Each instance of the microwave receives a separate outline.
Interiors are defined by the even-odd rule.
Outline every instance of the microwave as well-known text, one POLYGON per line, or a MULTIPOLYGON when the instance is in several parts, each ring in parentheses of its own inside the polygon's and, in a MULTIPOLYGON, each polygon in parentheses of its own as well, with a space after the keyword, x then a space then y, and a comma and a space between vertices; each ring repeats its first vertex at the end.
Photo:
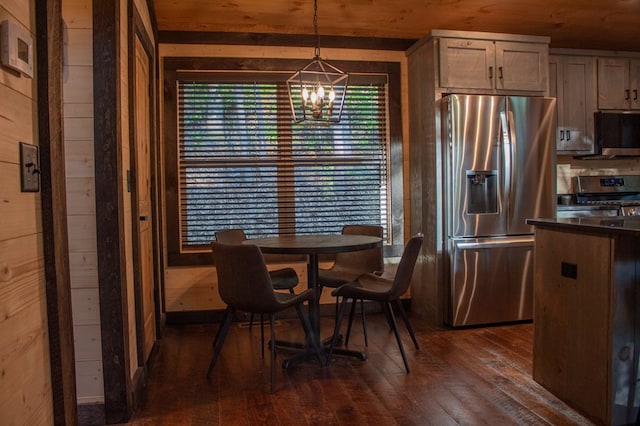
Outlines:
POLYGON ((606 156, 640 156, 640 113, 602 112, 595 112, 594 115, 595 138, 594 143, 594 154, 606 156))

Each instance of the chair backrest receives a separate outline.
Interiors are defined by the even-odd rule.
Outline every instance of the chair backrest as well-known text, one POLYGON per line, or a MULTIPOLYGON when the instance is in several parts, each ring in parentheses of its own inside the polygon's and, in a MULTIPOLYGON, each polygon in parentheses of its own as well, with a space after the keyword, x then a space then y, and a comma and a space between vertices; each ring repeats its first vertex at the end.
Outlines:
POLYGON ((273 312, 279 304, 276 299, 270 277, 260 249, 256 245, 242 244, 226 244, 212 241, 211 246, 218 279, 218 290, 221 298, 227 305, 246 312, 263 313, 273 312))
POLYGON ((237 229, 229 229, 216 231, 215 234, 216 241, 221 243, 228 244, 240 244, 247 239, 246 235, 243 229, 235 228, 237 229))
MULTIPOLYGON (((366 272, 384 271, 384 266, 383 251, 382 246, 370 249, 350 252, 337 253, 335 256, 335 266, 349 269, 360 270, 366 272)), ((383 227, 374 225, 345 225, 342 230, 342 234, 357 235, 364 235, 383 238, 383 227)))
POLYGON ((423 234, 419 233, 410 238, 404 249, 395 274, 392 286, 389 292, 391 300, 398 298, 408 291, 414 269, 421 247, 423 240, 423 234))

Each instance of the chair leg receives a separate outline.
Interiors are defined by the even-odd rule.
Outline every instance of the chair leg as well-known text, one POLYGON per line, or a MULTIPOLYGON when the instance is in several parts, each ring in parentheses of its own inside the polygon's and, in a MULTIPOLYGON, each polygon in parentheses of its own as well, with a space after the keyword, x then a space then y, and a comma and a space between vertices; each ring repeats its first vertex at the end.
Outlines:
POLYGON ((380 306, 389 327, 389 330, 392 331, 393 329, 392 320, 390 316, 389 315, 387 307, 387 303, 383 302, 380 302, 380 306))
MULTIPOLYGON (((347 346, 349 341, 352 324, 353 318, 355 314, 355 310, 357 301, 355 298, 352 304, 349 316, 348 325, 347 331, 345 339, 345 346, 347 346)), ((368 347, 368 338, 366 326, 366 317, 364 305, 364 299, 360 299, 361 307, 361 318, 365 342, 365 346, 368 347)))
POLYGON ((328 366, 331 360, 332 354, 338 339, 340 327, 344 314, 346 310, 348 299, 344 296, 341 304, 340 309, 335 321, 335 326, 333 336, 328 354, 327 353, 326 365, 328 366))
POLYGON ((391 319, 385 307, 386 304, 384 302, 380 302, 380 304, 382 311, 384 314, 390 329, 391 330, 392 330, 391 319))
POLYGON ((361 315, 363 331, 365 343, 365 347, 368 347, 368 339, 366 325, 366 317, 364 303, 364 299, 361 299, 361 315))
POLYGON ((397 302, 398 308, 407 329, 411 337, 416 349, 420 349, 414 333, 412 326, 411 326, 405 309, 404 308, 400 299, 398 299, 397 302))
POLYGON ((274 314, 272 313, 269 317, 270 321, 271 341, 271 357, 270 368, 271 386, 270 390, 272 394, 274 391, 275 367, 275 343, 274 320, 274 314))
POLYGON ((212 346, 214 349, 216 345, 221 333, 222 327, 223 329, 222 325, 226 316, 226 309, 224 315, 223 313, 223 318, 221 323, 217 330, 216 334, 212 342, 212 346))
POLYGON ((347 333, 346 331, 345 342, 345 346, 348 346, 352 325, 353 317, 355 313, 355 309, 357 304, 357 300, 355 298, 352 302, 348 320, 347 333))
POLYGON ((395 335, 402 357, 407 374, 410 372, 409 366, 406 357, 405 350, 398 332, 397 325, 390 302, 385 304, 385 306, 391 320, 391 325, 395 335))
POLYGON ((223 319, 216 335, 214 347, 214 354, 211 360, 209 367, 207 371, 207 378, 209 378, 219 356, 219 355, 233 318, 233 313, 234 309, 228 306, 225 311, 223 319))
MULTIPOLYGON (((261 354, 263 360, 264 358, 264 321, 263 314, 260 314, 261 332, 261 354)), ((272 338, 271 343, 272 346, 276 345, 275 344, 275 342, 272 338)))

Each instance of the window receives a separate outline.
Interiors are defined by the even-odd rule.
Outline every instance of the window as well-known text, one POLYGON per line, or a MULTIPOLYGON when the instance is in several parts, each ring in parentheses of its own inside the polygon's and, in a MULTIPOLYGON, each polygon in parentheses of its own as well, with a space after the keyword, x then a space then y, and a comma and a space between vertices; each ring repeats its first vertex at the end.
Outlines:
POLYGON ((216 230, 239 227, 244 229, 249 238, 291 233, 338 233, 346 223, 381 224, 390 247, 396 231, 391 228, 389 187, 390 177, 389 75, 385 73, 354 74, 351 78, 341 123, 329 125, 292 125, 285 81, 291 72, 238 72, 217 70, 205 72, 175 71, 171 86, 175 88, 174 100, 165 103, 166 120, 173 120, 173 126, 167 126, 165 145, 175 147, 166 151, 169 264, 185 264, 184 259, 207 250, 216 230))

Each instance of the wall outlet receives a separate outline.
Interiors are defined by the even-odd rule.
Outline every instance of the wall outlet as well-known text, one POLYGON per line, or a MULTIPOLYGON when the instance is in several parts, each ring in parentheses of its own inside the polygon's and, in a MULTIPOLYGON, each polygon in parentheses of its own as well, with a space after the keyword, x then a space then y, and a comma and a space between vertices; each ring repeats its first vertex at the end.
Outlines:
POLYGON ((20 141, 20 162, 21 184, 21 192, 39 192, 40 176, 40 172, 38 150, 38 146, 29 144, 20 141))

